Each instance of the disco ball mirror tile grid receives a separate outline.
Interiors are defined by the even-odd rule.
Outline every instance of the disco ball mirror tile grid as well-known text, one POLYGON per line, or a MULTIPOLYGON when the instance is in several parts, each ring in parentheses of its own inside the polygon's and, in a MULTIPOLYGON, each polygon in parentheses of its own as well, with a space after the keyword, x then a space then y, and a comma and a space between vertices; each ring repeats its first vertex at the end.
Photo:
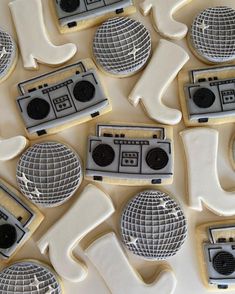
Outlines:
POLYGON ((223 62, 233 60, 235 57, 235 10, 231 8, 227 7, 215 7, 213 8, 209 8, 205 10, 196 17, 192 25, 191 32, 191 41, 193 46, 200 55, 205 58, 212 62, 223 62))
POLYGON ((60 284, 53 273, 45 267, 37 265, 36 263, 22 262, 23 263, 18 263, 11 266, 3 270, 0 274, 0 294, 22 294, 20 293, 29 294, 61 294, 62 290, 60 284), (38 289, 34 286, 30 285, 35 281, 35 275, 39 283, 38 289))
POLYGON ((187 229, 185 217, 180 207, 174 200, 164 193, 156 191, 146 191, 138 195, 132 200, 129 203, 124 210, 121 219, 121 228, 123 241, 129 250, 138 255, 147 259, 164 260, 169 257, 174 256, 181 247, 186 239, 187 229), (159 206, 161 199, 168 202, 165 208, 159 206), (130 243, 131 238, 138 238, 136 245, 130 243), (169 213, 174 209, 177 211, 177 217, 169 213))
POLYGON ((95 35, 93 45, 93 51, 96 59, 99 63, 107 72, 115 74, 126 74, 133 73, 141 69, 147 61, 150 56, 151 50, 151 38, 147 29, 140 22, 127 18, 115 18, 109 20, 101 25, 98 29, 95 35), (131 53, 135 45, 136 51, 136 59, 131 53))
POLYGON ((62 203, 70 198, 80 184, 82 179, 81 165, 80 160, 74 152, 63 144, 52 142, 48 142, 46 143, 36 144, 30 148, 21 156, 17 169, 17 180, 20 188, 23 194, 33 201, 33 202, 42 206, 55 206, 62 203), (24 173, 25 177, 31 182, 26 186, 24 182, 20 179, 24 173), (41 196, 37 197, 34 193, 36 187, 41 196))
POLYGON ((0 74, 0 78, 6 74, 7 73, 14 62, 15 57, 16 53, 16 47, 15 43, 12 38, 9 34, 1 30, 0 31, 0 74), (4 48, 7 53, 5 54, 3 54, 3 52, 4 48))

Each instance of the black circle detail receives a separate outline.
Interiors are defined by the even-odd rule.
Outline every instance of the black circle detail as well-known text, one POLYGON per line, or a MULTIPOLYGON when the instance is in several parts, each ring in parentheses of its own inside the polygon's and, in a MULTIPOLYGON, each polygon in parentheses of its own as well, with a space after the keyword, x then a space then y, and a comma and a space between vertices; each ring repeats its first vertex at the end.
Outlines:
POLYGON ((50 111, 50 104, 46 101, 44 99, 38 98, 34 98, 34 99, 30 101, 27 107, 27 112, 30 118, 34 119, 35 120, 40 120, 46 118, 50 111))
POLYGON ((146 161, 149 167, 155 170, 159 170, 163 168, 168 164, 169 158, 166 152, 162 148, 156 147, 158 148, 151 149, 148 153, 146 157, 146 161))
POLYGON ((74 94, 75 99, 81 102, 87 102, 93 99, 93 98, 95 94, 95 88, 93 84, 91 82, 87 81, 79 81, 75 86, 73 92, 73 96, 74 94))
POLYGON ((80 0, 61 0, 60 5, 61 9, 66 12, 69 13, 74 12, 80 5, 80 0))
POLYGON ((17 238, 17 234, 16 230, 14 226, 10 224, 2 224, 4 225, 0 225, 0 248, 5 249, 7 249, 11 247, 15 243, 17 238))
POLYGON ((100 144, 93 150, 92 157, 94 161, 98 166, 105 167, 111 164, 113 161, 115 157, 115 155, 114 151, 112 147, 106 144, 100 144))
POLYGON ((224 251, 217 253, 213 259, 213 266, 214 268, 219 274, 227 276, 232 274, 235 270, 235 260, 232 254, 228 252, 224 251))
POLYGON ((213 92, 209 89, 205 88, 200 88, 194 93, 193 97, 193 100, 196 105, 201 108, 208 108, 212 106, 215 100, 215 96, 213 92))

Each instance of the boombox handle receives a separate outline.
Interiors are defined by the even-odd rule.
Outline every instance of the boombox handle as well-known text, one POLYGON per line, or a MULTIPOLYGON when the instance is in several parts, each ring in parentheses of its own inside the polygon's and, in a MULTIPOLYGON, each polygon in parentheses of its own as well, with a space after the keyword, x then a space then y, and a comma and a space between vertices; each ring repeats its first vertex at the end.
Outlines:
POLYGON ((217 243, 216 238, 215 240, 214 232, 223 231, 231 231, 233 229, 235 232, 235 222, 234 225, 223 225, 213 226, 208 228, 208 234, 210 242, 213 244, 217 243))
POLYGON ((98 124, 97 127, 96 133, 98 137, 102 136, 102 130, 104 129, 108 129, 115 130, 113 129, 120 130, 138 130, 148 132, 148 131, 155 132, 156 131, 161 133, 160 138, 157 138, 162 140, 166 139, 165 128, 161 127, 155 127, 141 126, 123 125, 114 125, 106 124, 108 125, 102 124, 98 124))
POLYGON ((18 88, 20 95, 25 95, 27 92, 25 88, 23 88, 29 84, 34 83, 43 79, 48 78, 51 76, 55 76, 54 75, 68 70, 72 68, 76 68, 77 67, 81 69, 83 73, 84 72, 87 71, 85 64, 81 61, 79 61, 79 62, 65 66, 56 70, 50 72, 39 76, 22 82, 18 84, 18 88))

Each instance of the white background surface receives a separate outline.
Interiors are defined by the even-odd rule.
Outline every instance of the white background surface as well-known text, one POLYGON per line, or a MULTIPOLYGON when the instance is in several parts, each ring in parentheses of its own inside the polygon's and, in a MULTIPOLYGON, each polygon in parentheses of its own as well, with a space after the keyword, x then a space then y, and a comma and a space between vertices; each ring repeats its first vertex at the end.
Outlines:
MULTIPOLYGON (((173 185, 162 187, 169 192, 183 204, 188 221, 188 227, 189 233, 187 241, 181 251, 174 257, 168 260, 178 279, 178 284, 175 294, 203 294, 207 292, 202 283, 200 276, 195 241, 195 226, 210 220, 222 219, 210 212, 205 207, 202 213, 195 212, 187 208, 186 175, 183 149, 180 137, 178 135, 179 131, 184 129, 183 122, 174 128, 175 150, 175 173, 173 185)), ((101 78, 107 86, 113 106, 112 112, 93 121, 67 130, 55 136, 50 136, 48 140, 59 140, 70 144, 85 160, 87 135, 95 132, 95 123, 112 121, 127 122, 154 123, 146 115, 139 105, 136 109, 128 103, 127 97, 136 81, 140 78, 141 73, 130 78, 120 79, 111 78, 101 74, 101 78)), ((24 129, 16 109, 15 99, 16 95, 16 83, 36 75, 50 71, 49 67, 41 65, 39 71, 33 72, 24 70, 20 59, 13 74, 7 81, 0 85, 0 135, 7 137, 19 134, 24 134, 24 129)), ((51 39, 56 45, 69 41, 78 45, 78 53, 70 62, 74 62, 79 59, 91 56, 91 50, 92 38, 96 28, 92 28, 78 33, 60 35, 57 30, 48 7, 48 1, 43 0, 45 20, 51 39)), ((113 218, 98 228, 83 241, 80 246, 76 248, 75 253, 81 259, 85 259, 82 249, 93 240, 96 235, 112 230, 118 231, 120 209, 125 202, 136 193, 144 189, 140 187, 122 187, 103 185, 104 190, 110 193, 117 210, 113 218)), ((32 258, 48 261, 46 257, 40 255, 35 243, 43 234, 73 203, 79 195, 79 193, 86 184, 85 180, 78 192, 69 202, 58 208, 44 210, 45 220, 29 242, 20 250, 15 259, 32 258)), ((229 159, 229 148, 230 140, 234 132, 234 124, 216 127, 220 133, 218 166, 221 183, 225 189, 232 189, 235 178, 229 159)), ((102 279, 90 263, 86 260, 89 271, 87 279, 80 283, 74 284, 64 281, 65 293, 72 294, 78 293, 83 294, 105 294, 109 292, 102 279)), ((175 15, 177 19, 189 25, 194 17, 203 9, 212 5, 228 5, 235 8, 235 0, 194 0, 175 15)), ((146 262, 129 254, 131 264, 147 279, 151 278, 159 268, 159 262, 146 262)), ((12 34, 16 37, 8 7, 8 0, 0 0, 0 27, 12 34)), ((5 180, 16 187, 15 173, 17 160, 5 163, 0 163, 0 176, 5 180)), ((177 85, 176 80, 165 94, 165 101, 170 106, 179 108, 177 85)), ((139 12, 131 17, 141 20, 148 27, 151 32, 154 50, 160 37, 152 28, 149 17, 142 17, 139 12)), ((204 66, 189 52, 185 39, 177 43, 185 47, 191 57, 187 67, 204 66)), ((204 151, 198 149, 198 156, 204 151)), ((78 214, 78 222, 82 220, 78 214)))

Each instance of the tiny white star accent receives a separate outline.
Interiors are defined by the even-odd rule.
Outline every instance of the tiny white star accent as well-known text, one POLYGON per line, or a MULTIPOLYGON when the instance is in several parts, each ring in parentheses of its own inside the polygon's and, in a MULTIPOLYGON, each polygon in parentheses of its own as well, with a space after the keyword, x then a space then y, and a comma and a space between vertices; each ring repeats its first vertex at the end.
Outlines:
POLYGON ((19 177, 17 178, 24 182, 25 187, 28 189, 28 183, 33 183, 29 180, 28 180, 24 173, 22 173, 22 177, 19 177))
POLYGON ((197 27, 201 29, 203 32, 204 33, 206 29, 207 29, 211 26, 207 25, 206 24, 204 20, 203 20, 201 24, 197 24, 197 27))
POLYGON ((0 54, 0 60, 4 55, 8 54, 8 53, 5 48, 4 46, 0 54))
POLYGON ((30 286, 35 287, 36 287, 37 290, 39 290, 39 286, 41 283, 37 278, 35 274, 34 276, 34 281, 30 284, 30 286))
POLYGON ((178 211, 174 208, 168 213, 172 215, 174 215, 178 220, 179 215, 178 217, 178 211))
POLYGON ((51 286, 49 286, 47 292, 44 294, 51 294, 56 290, 51 286))
POLYGON ((39 198, 42 193, 40 192, 39 191, 37 188, 36 186, 34 192, 32 192, 30 193, 38 197, 39 198))
POLYGON ((134 60, 136 60, 136 53, 142 49, 140 48, 136 48, 134 44, 133 47, 132 51, 127 54, 129 55, 133 55, 134 60))
POLYGON ((137 248, 138 247, 137 244, 138 238, 137 238, 130 236, 130 241, 126 244, 129 245, 133 245, 137 248))
POLYGON ((167 202, 168 204, 168 200, 164 201, 166 200, 161 199, 159 204, 157 205, 160 207, 161 207, 165 209, 166 207, 167 202))

